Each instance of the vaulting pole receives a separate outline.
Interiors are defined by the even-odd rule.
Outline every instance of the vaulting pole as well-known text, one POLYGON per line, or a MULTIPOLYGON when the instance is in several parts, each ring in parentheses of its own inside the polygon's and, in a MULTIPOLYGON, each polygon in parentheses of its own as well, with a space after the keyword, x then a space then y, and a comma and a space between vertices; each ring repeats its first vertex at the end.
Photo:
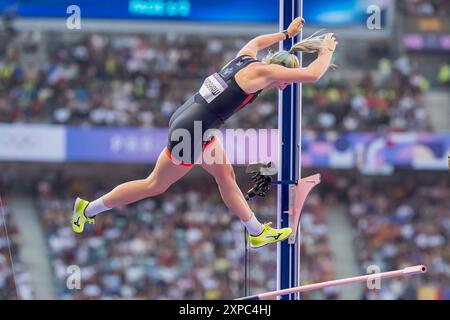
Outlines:
POLYGON ((263 300, 274 299, 279 296, 288 295, 295 293, 305 292, 310 291, 321 289, 328 287, 342 285, 351 284, 360 282, 364 282, 385 279, 395 277, 408 276, 425 273, 427 270, 426 266, 422 265, 417 265, 398 270, 392 271, 372 274, 336 280, 301 286, 287 289, 279 290, 263 293, 256 295, 243 297, 236 300, 263 300))

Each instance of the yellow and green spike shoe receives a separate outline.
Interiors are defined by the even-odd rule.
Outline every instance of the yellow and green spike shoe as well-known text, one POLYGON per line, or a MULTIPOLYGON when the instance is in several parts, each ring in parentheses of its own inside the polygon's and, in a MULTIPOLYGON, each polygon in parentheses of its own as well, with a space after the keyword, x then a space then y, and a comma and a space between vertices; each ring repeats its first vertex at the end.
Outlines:
POLYGON ((85 223, 87 222, 91 224, 94 224, 94 218, 88 218, 85 214, 85 210, 89 203, 89 202, 80 198, 77 198, 75 202, 72 218, 72 230, 76 233, 81 233, 83 232, 85 223))
POLYGON ((291 228, 276 229, 270 227, 271 223, 272 222, 264 223, 261 234, 255 236, 249 235, 248 240, 250 244, 250 247, 254 248, 258 248, 264 246, 268 244, 277 242, 285 240, 292 232, 291 228))

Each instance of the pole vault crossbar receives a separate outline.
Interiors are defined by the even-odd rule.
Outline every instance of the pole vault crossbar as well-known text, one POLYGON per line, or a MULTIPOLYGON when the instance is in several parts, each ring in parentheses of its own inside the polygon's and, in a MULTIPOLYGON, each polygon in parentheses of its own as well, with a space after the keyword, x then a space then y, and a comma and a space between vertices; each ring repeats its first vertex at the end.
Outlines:
POLYGON ((256 295, 248 296, 237 299, 235 300, 265 300, 274 299, 280 296, 296 293, 305 292, 322 289, 328 287, 371 281, 391 278, 396 277, 409 276, 426 273, 427 267, 423 265, 417 265, 415 266, 407 267, 403 269, 385 272, 347 278, 312 284, 286 289, 267 292, 256 295))

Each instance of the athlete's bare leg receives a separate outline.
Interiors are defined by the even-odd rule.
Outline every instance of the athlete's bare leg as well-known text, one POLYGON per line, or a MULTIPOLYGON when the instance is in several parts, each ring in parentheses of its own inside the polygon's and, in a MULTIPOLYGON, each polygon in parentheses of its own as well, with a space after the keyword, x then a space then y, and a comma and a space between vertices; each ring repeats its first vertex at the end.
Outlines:
POLYGON ((191 167, 174 164, 165 153, 165 149, 160 154, 154 169, 150 175, 145 179, 131 181, 121 184, 102 197, 103 202, 107 207, 112 208, 118 207, 133 203, 148 197, 152 197, 164 193, 173 183, 177 181, 190 171, 191 167))
POLYGON ((237 184, 233 168, 219 140, 217 139, 212 143, 213 145, 207 147, 214 147, 215 154, 214 155, 220 162, 211 164, 203 163, 206 161, 202 161, 201 167, 213 176, 217 184, 223 200, 228 209, 239 217, 243 221, 247 221, 251 218, 253 213, 244 197, 242 192, 237 184))

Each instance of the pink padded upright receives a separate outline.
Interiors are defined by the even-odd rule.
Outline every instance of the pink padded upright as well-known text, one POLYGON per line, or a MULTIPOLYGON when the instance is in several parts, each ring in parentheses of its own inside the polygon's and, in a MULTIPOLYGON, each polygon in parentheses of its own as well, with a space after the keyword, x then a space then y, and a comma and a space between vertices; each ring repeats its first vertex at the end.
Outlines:
POLYGON ((294 198, 292 202, 290 202, 288 213, 289 215, 289 225, 293 231, 288 240, 288 244, 294 244, 296 240, 297 234, 300 232, 299 227, 300 218, 303 206, 307 196, 314 187, 315 186, 320 183, 321 174, 316 174, 311 176, 300 179, 297 184, 292 186, 294 190, 293 189, 294 198))

